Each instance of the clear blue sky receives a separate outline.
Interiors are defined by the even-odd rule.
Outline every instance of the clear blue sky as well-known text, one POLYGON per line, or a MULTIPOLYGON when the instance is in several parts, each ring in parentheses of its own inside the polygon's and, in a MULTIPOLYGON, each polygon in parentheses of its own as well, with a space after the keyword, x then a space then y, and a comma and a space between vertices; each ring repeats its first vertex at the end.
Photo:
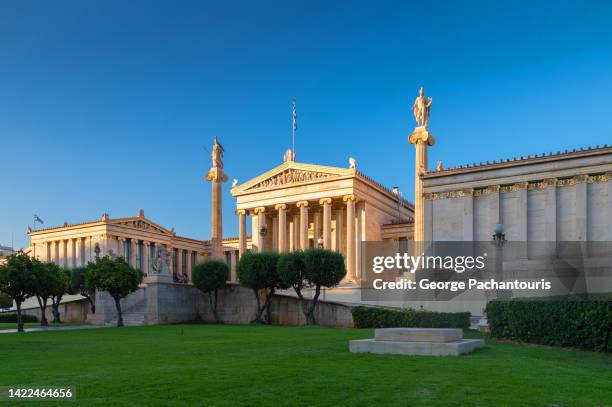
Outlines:
MULTIPOLYGON (((406 138, 415 125, 409 109, 421 84, 434 101, 429 128, 438 140, 430 153, 430 167, 439 159, 447 166, 612 142, 612 9, 604 2, 419 2, 255 2, 53 1, 0 1, 0 245, 9 243, 14 232, 16 246, 27 245, 26 229, 36 212, 48 226, 98 219, 103 211, 114 217, 134 215, 142 207, 149 218, 186 236, 205 239, 210 237, 210 186, 202 179, 210 164, 206 150, 217 133, 226 150, 225 165, 229 177, 245 181, 281 163, 283 153, 290 143, 292 96, 298 97, 297 161, 345 167, 351 155, 364 173, 389 186, 398 185, 412 201, 414 157, 406 138)), ((224 187, 224 234, 235 235, 238 230, 228 183, 224 187)))

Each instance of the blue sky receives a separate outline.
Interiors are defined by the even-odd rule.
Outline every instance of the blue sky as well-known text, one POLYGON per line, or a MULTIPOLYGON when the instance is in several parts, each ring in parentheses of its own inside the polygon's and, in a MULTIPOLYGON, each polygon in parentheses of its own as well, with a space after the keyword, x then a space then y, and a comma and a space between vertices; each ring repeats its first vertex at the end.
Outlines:
MULTIPOLYGON (((438 142, 430 151, 430 167, 439 159, 449 166, 612 142, 612 8, 604 3, 534 2, 284 2, 24 1, 0 1, 0 167, 3 187, 0 191, 0 244, 27 245, 26 229, 36 212, 48 226, 98 219, 103 211, 114 217, 131 216, 141 208, 153 220, 186 236, 205 239, 210 237, 210 186, 202 179, 210 164, 207 151, 216 133, 226 150, 225 165, 228 175, 243 182, 281 163, 283 152, 291 143, 291 97, 298 98, 297 161, 346 167, 349 156, 356 157, 359 169, 387 186, 397 185, 412 201, 414 153, 406 138, 415 126, 409 109, 421 85, 434 100, 429 127, 438 142)), ((229 182, 224 187, 224 235, 238 234, 229 182)))

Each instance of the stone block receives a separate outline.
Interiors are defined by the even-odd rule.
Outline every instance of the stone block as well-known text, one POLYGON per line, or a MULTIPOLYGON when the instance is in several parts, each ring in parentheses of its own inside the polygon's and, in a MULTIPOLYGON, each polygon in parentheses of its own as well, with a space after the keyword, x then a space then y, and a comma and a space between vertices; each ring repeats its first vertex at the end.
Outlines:
POLYGON ((456 341, 443 343, 439 342, 420 342, 398 341, 380 341, 373 339, 365 339, 361 340, 353 340, 349 342, 349 352, 356 353, 390 354, 405 355, 432 356, 457 356, 473 352, 475 349, 484 347, 484 340, 480 339, 464 339, 456 341))
POLYGON ((461 329, 455 328, 383 328, 379 329, 375 329, 375 339, 378 341, 400 341, 423 342, 433 342, 440 343, 458 341, 463 338, 461 329))

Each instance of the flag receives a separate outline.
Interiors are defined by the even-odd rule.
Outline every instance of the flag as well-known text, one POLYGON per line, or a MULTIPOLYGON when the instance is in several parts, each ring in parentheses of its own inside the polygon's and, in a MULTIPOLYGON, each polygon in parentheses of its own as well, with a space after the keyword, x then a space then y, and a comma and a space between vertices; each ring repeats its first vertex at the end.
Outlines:
POLYGON ((35 213, 34 218, 34 223, 38 223, 37 222, 41 224, 44 224, 43 220, 37 215, 35 213))
POLYGON ((293 127, 293 131, 297 130, 297 119, 296 104, 296 100, 297 99, 293 98, 292 105, 293 127))

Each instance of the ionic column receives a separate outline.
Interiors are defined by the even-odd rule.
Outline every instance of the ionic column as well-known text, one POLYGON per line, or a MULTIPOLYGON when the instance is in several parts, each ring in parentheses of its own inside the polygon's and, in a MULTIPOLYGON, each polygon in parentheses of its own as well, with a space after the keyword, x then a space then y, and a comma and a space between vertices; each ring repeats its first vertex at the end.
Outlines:
POLYGON ((286 234, 287 230, 286 221, 286 204, 279 204, 274 207, 278 212, 278 247, 277 249, 279 253, 287 252, 287 238, 286 234))
POLYGON ((266 238, 262 237, 261 233, 262 227, 266 225, 265 211, 265 207, 257 207, 254 211, 257 216, 257 226, 256 230, 253 230, 252 233, 253 235, 257 234, 257 240, 259 243, 259 252, 263 253, 266 249, 266 238))
POLYGON ((237 281, 237 267, 236 269, 237 263, 237 259, 236 252, 237 251, 233 250, 229 253, 231 253, 230 258, 231 263, 230 274, 230 281, 235 282, 237 281))
POLYGON ((183 254, 184 250, 182 249, 178 249, 177 252, 177 274, 178 276, 182 276, 183 274, 183 254))
POLYGON ((150 246, 150 242, 146 241, 143 241, 143 247, 142 266, 142 270, 145 275, 148 275, 149 271, 149 260, 150 246))
POLYGON ((129 263, 130 259, 126 258, 126 243, 125 245, 126 240, 125 237, 123 237, 119 236, 118 238, 117 236, 118 244, 118 256, 123 258, 129 263))
POLYGON ((292 217, 292 221, 290 227, 290 250, 293 251, 297 251, 300 249, 299 246, 299 215, 294 213, 292 217))
POLYGON ((138 241, 135 239, 131 239, 131 248, 130 259, 129 261, 131 266, 135 268, 138 267, 137 261, 138 241))
POLYGON ((313 235, 314 247, 318 247, 319 243, 319 238, 321 238, 321 211, 318 209, 316 209, 313 214, 313 235))
POLYGON ((242 209, 235 212, 239 217, 239 257, 241 257, 246 251, 246 210, 242 209))
POLYGON ((308 201, 297 201, 297 206, 300 210, 300 218, 299 239, 300 249, 305 251, 308 247, 308 201))
POLYGON ((348 195, 343 197, 343 201, 346 202, 347 210, 347 223, 346 227, 347 231, 346 246, 346 266, 348 275, 353 279, 356 279, 355 260, 355 228, 356 230, 355 221, 355 203, 356 197, 353 195, 348 195))
POLYGON ((67 248, 66 241, 62 240, 58 242, 59 244, 59 249, 58 260, 57 264, 62 267, 66 267, 67 248))
POLYGON ((331 208, 332 198, 322 198, 319 202, 323 207, 323 247, 326 249, 331 249, 331 208))

